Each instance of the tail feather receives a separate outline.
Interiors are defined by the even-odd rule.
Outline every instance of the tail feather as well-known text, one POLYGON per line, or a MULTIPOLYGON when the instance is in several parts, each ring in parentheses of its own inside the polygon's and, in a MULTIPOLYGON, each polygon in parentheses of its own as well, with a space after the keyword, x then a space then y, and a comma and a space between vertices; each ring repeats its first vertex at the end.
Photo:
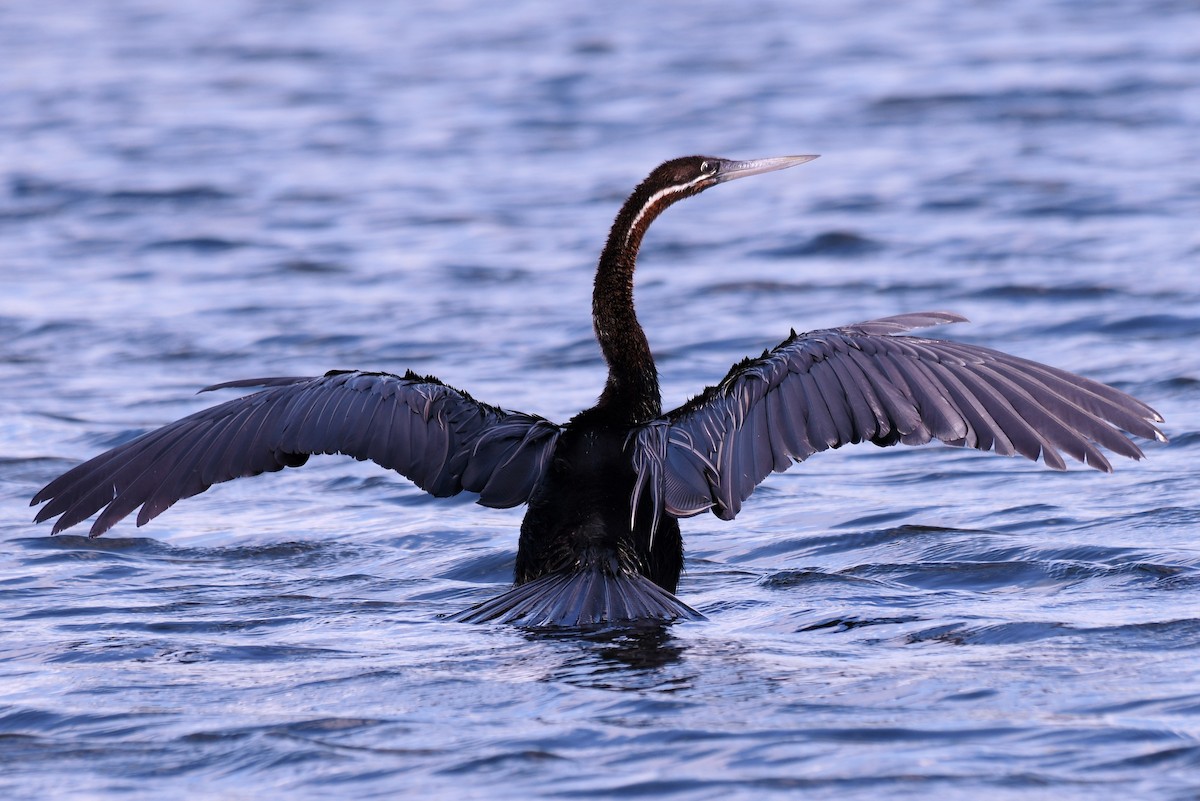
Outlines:
POLYGON ((533 627, 568 628, 647 621, 698 620, 704 616, 640 574, 620 572, 614 573, 599 569, 586 570, 553 573, 516 587, 500 596, 480 603, 450 617, 453 621, 470 623, 499 622, 533 627))

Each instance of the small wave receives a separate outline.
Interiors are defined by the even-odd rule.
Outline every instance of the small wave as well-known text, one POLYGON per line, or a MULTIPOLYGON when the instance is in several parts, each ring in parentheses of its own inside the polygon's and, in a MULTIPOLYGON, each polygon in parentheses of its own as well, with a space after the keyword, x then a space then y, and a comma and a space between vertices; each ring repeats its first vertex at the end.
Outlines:
POLYGON ((701 296, 708 295, 719 295, 737 293, 755 294, 768 293, 784 293, 807 294, 819 288, 812 284, 765 280, 744 280, 746 281, 724 282, 706 285, 697 294, 701 296))
POLYGON ((229 200, 235 198, 235 194, 213 186, 205 185, 185 185, 185 186, 157 189, 120 189, 107 192, 100 196, 106 199, 123 202, 148 203, 199 203, 229 200))
POLYGON ((206 44, 192 49, 196 55, 219 60, 227 59, 244 62, 318 62, 330 59, 332 54, 320 49, 308 47, 293 47, 284 45, 264 44, 226 44, 216 45, 206 44))
POLYGON ((437 574, 437 578, 463 582, 491 584, 505 584, 512 581, 515 556, 512 551, 495 551, 472 557, 457 559, 450 568, 437 574))
POLYGON ((960 294, 960 298, 1027 301, 1043 299, 1056 302, 1076 300, 1085 301, 1122 294, 1122 291, 1103 285, 1080 284, 1061 286, 1025 284, 1007 284, 982 288, 960 294))
POLYGON ((1157 583, 1193 569, 1187 567, 1144 561, 1135 561, 1114 565, 1062 560, 1023 560, 972 561, 923 561, 903 564, 881 563, 857 565, 842 572, 856 576, 864 576, 925 590, 960 590, 972 592, 986 592, 1009 588, 1032 592, 1039 587, 1063 587, 1088 581, 1122 579, 1134 582, 1157 583))
POLYGON ((515 285, 521 287, 527 287, 534 284, 533 276, 527 269, 464 264, 451 264, 442 269, 444 273, 454 280, 476 285, 515 285))
MULTIPOLYGON (((304 616, 281 616, 268 618, 231 618, 207 620, 176 619, 151 621, 126 620, 114 622, 64 623, 58 625, 59 629, 65 631, 100 632, 138 632, 160 634, 216 634, 251 631, 283 627, 310 620, 304 616)), ((108 612, 134 613, 139 610, 123 609, 108 612)), ((163 610, 154 610, 158 614, 162 614, 163 610)))
POLYGON ((906 641, 911 644, 927 642, 939 642, 957 645, 1013 645, 1038 641, 1075 632, 1067 624, 1052 622, 1016 622, 973 627, 959 623, 941 625, 906 635, 906 641))
POLYGON ((0 716, 0 733, 8 737, 19 736, 38 738, 54 732, 69 732, 73 735, 103 736, 117 734, 127 735, 139 731, 152 722, 161 718, 162 714, 151 712, 137 712, 113 714, 98 714, 83 712, 63 713, 34 708, 14 709, 0 716))
POLYGON ((958 534, 978 535, 985 532, 933 526, 908 524, 896 527, 869 531, 849 532, 845 534, 818 536, 806 540, 808 547, 804 549, 811 555, 826 555, 858 550, 903 541, 914 542, 958 534))
POLYGON ((959 211, 975 210, 985 205, 986 198, 979 196, 960 196, 956 197, 950 197, 932 198, 921 203, 918 208, 922 211, 940 213, 959 211))
POLYGON ((1102 325, 1100 330, 1107 333, 1135 335, 1141 338, 1167 337, 1174 338, 1194 338, 1200 335, 1200 318, 1171 314, 1148 314, 1121 319, 1102 325))
POLYGON ((1171 433, 1169 446, 1173 449, 1190 448, 1200 444, 1200 431, 1190 431, 1182 433, 1171 433))
POLYGON ((871 194, 859 193, 861 194, 849 194, 816 200, 812 204, 812 211, 817 212, 865 212, 874 211, 884 206, 886 202, 882 197, 871 194))
POLYGON ((1148 385, 1153 388, 1157 388, 1174 390, 1178 389, 1183 390, 1193 390, 1200 386, 1200 377, 1182 376, 1177 376, 1152 382, 1148 385))
POLYGON ((838 616, 803 625, 795 630, 799 633, 804 632, 827 631, 835 633, 843 633, 854 629, 884 625, 906 624, 918 621, 922 618, 915 616, 900 616, 873 618, 852 617, 844 617, 838 616))
POLYGON ((1109 334, 1115 334, 1147 340, 1170 339, 1189 339, 1200 336, 1200 318, 1162 313, 1139 315, 1115 319, 1095 314, 1079 316, 1065 322, 1040 327, 1039 331, 1047 335, 1090 333, 1099 332, 1109 334))
POLYGON ((83 535, 59 534, 54 536, 16 538, 8 541, 25 549, 61 552, 68 551, 81 551, 126 554, 158 554, 170 552, 171 548, 160 541, 150 538, 124 537, 100 537, 94 538, 83 535))
POLYGON ((268 663, 297 661, 318 658, 331 658, 343 652, 332 648, 275 645, 232 645, 196 652, 194 661, 229 662, 254 662, 268 663))
POLYGON ((11 196, 22 199, 37 198, 51 198, 63 201, 71 201, 83 199, 89 196, 88 192, 81 188, 70 183, 54 180, 31 174, 18 173, 10 176, 8 183, 9 192, 11 196))
POLYGON ((831 573, 813 569, 798 569, 781 571, 770 575, 760 580, 760 585, 774 589, 778 589, 826 583, 833 584, 866 585, 878 584, 878 582, 849 574, 831 573))
POLYGON ((368 545, 356 545, 334 540, 290 541, 217 547, 198 547, 176 546, 151 538, 105 536, 94 538, 82 535, 60 534, 55 536, 17 538, 9 541, 26 550, 48 552, 39 562, 92 560, 100 558, 120 559, 143 558, 166 563, 220 563, 228 565, 261 562, 286 564, 294 568, 375 559, 377 550, 368 545))
POLYGON ((1058 638, 1085 641, 1092 647, 1104 646, 1124 650, 1139 651, 1150 641, 1162 649, 1164 641, 1169 640, 1173 649, 1188 650, 1200 646, 1200 620, 1192 618, 1144 622, 1095 627, 1082 627, 1054 621, 1027 621, 975 626, 963 623, 945 624, 905 635, 909 643, 935 641, 958 645, 1009 645, 1058 638))
POLYGON ((1146 213, 1143 208, 1118 204, 1108 197, 1080 197, 1051 201, 1034 201, 1017 207, 1012 213, 1024 217, 1064 217, 1070 219, 1079 219, 1097 217, 1120 217, 1124 218, 1135 217, 1146 213))
POLYGON ((326 274, 341 274, 350 272, 348 267, 343 264, 334 262, 309 259, 292 259, 281 262, 276 265, 276 272, 284 274, 311 274, 315 275, 326 274))
POLYGON ((1121 759, 1104 762, 1094 766, 1099 770, 1144 770, 1148 769, 1169 770, 1194 770, 1200 767, 1200 746, 1177 746, 1157 750, 1121 759))
POLYGON ((253 243, 212 236, 196 236, 190 237, 163 239, 152 241, 142 246, 142 250, 146 251, 181 250, 207 254, 221 253, 253 246, 253 243))
POLYGON ((798 258, 818 256, 847 257, 865 255, 884 249, 882 243, 856 233, 847 231, 828 231, 820 234, 802 243, 753 251, 751 255, 773 258, 798 258))
POLYGON ((1010 588, 1020 588, 1031 592, 1034 587, 1050 583, 1060 583, 1076 578, 1066 566, 1020 561, 994 562, 975 562, 953 561, 943 562, 926 561, 910 563, 873 563, 857 565, 847 570, 851 575, 866 576, 924 590, 962 590, 974 593, 1010 588))

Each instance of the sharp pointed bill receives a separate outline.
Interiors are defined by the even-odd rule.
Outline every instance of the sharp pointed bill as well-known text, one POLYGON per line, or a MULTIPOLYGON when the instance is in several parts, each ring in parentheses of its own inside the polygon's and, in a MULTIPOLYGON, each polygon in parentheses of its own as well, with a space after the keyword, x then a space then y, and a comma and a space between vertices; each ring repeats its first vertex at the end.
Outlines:
POLYGON ((743 161, 719 160, 720 167, 715 177, 718 183, 724 183, 736 179, 784 169, 806 163, 818 158, 818 155, 796 155, 743 161))
POLYGON ((966 320, 950 312, 913 313, 790 336, 768 353, 736 363, 723 380, 679 408, 663 414, 656 365, 633 306, 634 270, 642 236, 654 219, 673 203, 723 182, 798 166, 817 157, 806 155, 739 161, 695 155, 665 162, 634 190, 616 216, 597 268, 593 296, 594 325, 609 377, 596 404, 563 424, 485 404, 431 377, 336 370, 323 376, 235 380, 206 388, 257 390, 176 421, 84 462, 53 480, 33 497, 38 523, 55 517, 54 534, 96 515, 90 534, 97 537, 134 511, 141 526, 175 503, 225 481, 303 465, 312 454, 342 454, 396 471, 436 497, 474 491, 480 504, 499 508, 527 504, 516 561, 515 589, 456 616, 455 620, 569 627, 702 618, 673 595, 683 567, 683 545, 678 519, 708 511, 731 520, 762 479, 822 451, 854 443, 918 445, 937 439, 948 445, 1042 460, 1050 468, 1065 469, 1064 455, 1103 472, 1112 470, 1104 451, 1138 460, 1144 454, 1128 435, 1165 442, 1157 412, 1125 392, 1058 369, 976 345, 905 335, 910 330, 966 320))

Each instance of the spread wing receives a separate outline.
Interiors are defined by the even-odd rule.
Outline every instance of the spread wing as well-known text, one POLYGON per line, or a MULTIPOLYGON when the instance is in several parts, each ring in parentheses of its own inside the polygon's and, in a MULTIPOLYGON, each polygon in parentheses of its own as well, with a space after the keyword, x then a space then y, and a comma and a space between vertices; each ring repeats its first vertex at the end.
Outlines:
POLYGON ((1121 430, 1144 438, 1166 440, 1154 423, 1163 419, 1147 405, 1112 387, 1048 366, 974 345, 894 334, 921 327, 966 320, 952 313, 931 312, 900 315, 841 328, 792 335, 772 351, 736 365, 721 383, 637 432, 633 455, 639 478, 638 495, 649 489, 658 507, 679 518, 710 509, 721 519, 732 519, 757 485, 772 471, 780 472, 820 451, 866 440, 878 445, 923 444, 935 438, 949 445, 1042 459, 1052 469, 1066 469, 1060 452, 1106 473, 1112 469, 1099 447, 1137 460, 1143 453, 1121 430))
POLYGON ((55 534, 102 510, 89 532, 96 537, 140 506, 136 525, 143 525, 182 498, 193 496, 220 482, 303 465, 311 454, 343 454, 397 471, 434 496, 445 497, 467 490, 479 493, 479 503, 501 509, 525 502, 542 475, 561 429, 543 418, 490 407, 430 377, 358 372, 332 372, 320 377, 248 379, 205 388, 262 387, 259 391, 203 410, 132 440, 71 469, 38 492, 31 504, 48 503, 36 514, 37 523, 59 515, 53 529, 55 534))

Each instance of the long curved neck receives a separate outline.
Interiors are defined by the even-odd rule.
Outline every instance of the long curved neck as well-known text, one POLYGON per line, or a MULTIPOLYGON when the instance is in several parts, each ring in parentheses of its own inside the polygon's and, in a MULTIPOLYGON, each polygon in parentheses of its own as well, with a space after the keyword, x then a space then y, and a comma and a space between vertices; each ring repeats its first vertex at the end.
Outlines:
POLYGON ((651 222, 668 206, 692 192, 680 192, 678 188, 657 191, 645 181, 629 197, 616 217, 598 264, 593 293, 593 323, 596 336, 609 369, 607 381, 596 408, 627 423, 644 422, 661 415, 661 395, 656 367, 647 339, 635 313, 633 287, 637 256, 644 235, 651 222))

